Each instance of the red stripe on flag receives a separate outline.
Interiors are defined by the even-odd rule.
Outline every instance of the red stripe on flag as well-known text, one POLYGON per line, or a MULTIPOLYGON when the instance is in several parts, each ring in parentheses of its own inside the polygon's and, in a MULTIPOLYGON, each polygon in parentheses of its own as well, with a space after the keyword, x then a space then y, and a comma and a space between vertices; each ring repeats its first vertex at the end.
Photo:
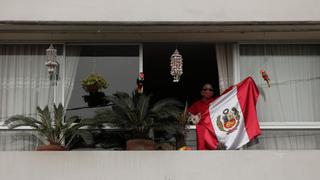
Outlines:
POLYGON ((249 138, 251 140, 261 134, 261 132, 256 111, 256 104, 258 99, 259 93, 258 89, 256 85, 251 77, 248 77, 237 85, 237 95, 241 108, 245 123, 245 127, 249 138))

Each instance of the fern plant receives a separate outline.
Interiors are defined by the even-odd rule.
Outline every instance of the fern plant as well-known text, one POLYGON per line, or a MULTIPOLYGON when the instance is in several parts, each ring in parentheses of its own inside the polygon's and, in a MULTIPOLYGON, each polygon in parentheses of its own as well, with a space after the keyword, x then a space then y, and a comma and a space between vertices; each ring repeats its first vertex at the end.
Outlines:
POLYGON ((118 92, 110 96, 106 96, 107 100, 113 104, 111 108, 106 108, 102 110, 97 111, 95 119, 101 123, 104 123, 112 127, 116 127, 121 129, 126 130, 130 133, 129 139, 134 138, 150 138, 149 133, 151 129, 166 129, 176 124, 176 120, 180 115, 182 111, 180 102, 176 100, 167 98, 152 104, 150 103, 151 96, 144 94, 133 94, 131 97, 129 94, 122 92, 118 92), (167 119, 175 119, 171 121, 167 119))
POLYGON ((58 106, 54 105, 54 111, 52 115, 48 106, 42 109, 39 107, 37 107, 37 114, 39 118, 28 117, 21 115, 16 115, 11 117, 4 122, 4 125, 11 129, 25 126, 26 127, 30 127, 35 130, 39 132, 39 139, 45 139, 45 144, 51 144, 64 146, 66 148, 68 148, 70 144, 74 137, 78 136, 83 139, 85 143, 89 144, 93 142, 93 138, 90 132, 86 129, 79 129, 85 126, 92 125, 93 121, 84 119, 79 122, 81 123, 74 123, 80 119, 78 116, 73 116, 69 118, 64 122, 63 120, 64 114, 64 109, 61 103, 58 106), (64 144, 63 143, 66 139, 69 141, 64 144))

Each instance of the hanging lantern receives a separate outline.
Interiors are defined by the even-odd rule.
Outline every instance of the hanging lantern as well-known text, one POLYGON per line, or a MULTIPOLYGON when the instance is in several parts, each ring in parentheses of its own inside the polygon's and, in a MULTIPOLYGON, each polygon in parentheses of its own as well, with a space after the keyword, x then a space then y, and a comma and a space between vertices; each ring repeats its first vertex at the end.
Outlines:
POLYGON ((171 71, 170 72, 173 77, 173 82, 179 82, 180 78, 180 77, 183 73, 183 59, 181 55, 179 53, 177 49, 176 49, 174 53, 171 56, 170 60, 171 60, 170 64, 171 68, 171 71))
POLYGON ((58 65, 57 60, 57 50, 53 47, 52 43, 49 48, 46 50, 47 62, 44 64, 46 65, 48 69, 48 73, 51 75, 53 74, 55 70, 58 65))

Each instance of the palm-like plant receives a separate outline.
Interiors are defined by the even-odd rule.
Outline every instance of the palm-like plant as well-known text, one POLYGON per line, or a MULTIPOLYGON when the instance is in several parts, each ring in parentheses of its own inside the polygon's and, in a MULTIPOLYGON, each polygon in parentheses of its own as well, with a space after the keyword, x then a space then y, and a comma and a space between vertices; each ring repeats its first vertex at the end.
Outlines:
POLYGON ((86 143, 92 143, 93 139, 90 132, 86 129, 79 129, 85 126, 92 125, 92 121, 84 119, 79 122, 81 123, 74 123, 80 119, 78 116, 73 116, 69 118, 64 122, 63 120, 64 114, 64 109, 61 103, 58 106, 54 105, 54 111, 52 116, 48 106, 42 109, 39 107, 37 107, 37 111, 39 119, 31 117, 27 117, 22 115, 16 115, 11 117, 4 122, 4 125, 11 129, 17 128, 23 126, 30 127, 39 132, 39 140, 45 138, 45 144, 58 145, 63 146, 63 142, 68 138, 68 141, 64 147, 68 148, 68 146, 74 137, 78 136, 82 138, 86 143))
POLYGON ((171 125, 176 124, 176 121, 168 121, 169 117, 176 120, 180 115, 182 111, 180 102, 176 100, 167 98, 159 101, 153 104, 150 104, 150 100, 151 96, 144 94, 133 94, 131 97, 129 94, 122 92, 118 92, 111 96, 107 96, 107 100, 113 104, 112 108, 108 108, 98 111, 95 117, 99 122, 104 123, 112 127, 116 127, 121 129, 126 130, 131 134, 131 138, 149 138, 149 133, 151 129, 164 129, 171 125))

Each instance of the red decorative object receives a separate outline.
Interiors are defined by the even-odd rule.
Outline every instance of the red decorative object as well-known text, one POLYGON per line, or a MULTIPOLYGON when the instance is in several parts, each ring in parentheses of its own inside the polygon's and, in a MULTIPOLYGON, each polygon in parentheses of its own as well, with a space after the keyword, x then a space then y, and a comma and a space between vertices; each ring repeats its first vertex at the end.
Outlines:
POLYGON ((263 79, 267 82, 268 86, 269 88, 270 86, 270 79, 268 75, 265 70, 261 69, 260 72, 263 79))
POLYGON ((144 77, 144 73, 142 72, 140 72, 138 77, 137 82, 136 93, 138 94, 142 94, 143 93, 143 89, 144 77))
POLYGON ((143 81, 144 79, 144 74, 145 73, 141 72, 139 73, 139 77, 138 77, 140 81, 143 81))

